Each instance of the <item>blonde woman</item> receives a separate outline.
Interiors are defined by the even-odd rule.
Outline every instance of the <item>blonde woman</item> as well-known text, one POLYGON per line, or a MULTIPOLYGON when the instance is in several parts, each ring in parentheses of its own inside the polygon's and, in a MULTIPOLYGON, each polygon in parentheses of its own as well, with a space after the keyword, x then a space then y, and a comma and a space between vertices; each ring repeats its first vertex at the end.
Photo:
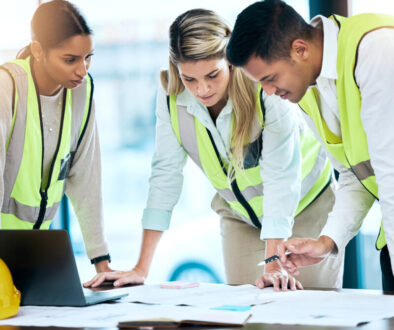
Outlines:
POLYGON ((211 206, 220 215, 223 250, 227 281, 231 284, 255 283, 260 288, 273 285, 276 291, 302 289, 302 284, 311 287, 341 287, 342 282, 343 258, 329 258, 317 267, 301 273, 297 279, 288 275, 277 261, 266 265, 264 271, 256 265, 261 260, 276 254, 278 244, 293 235, 299 237, 317 237, 325 223, 334 201, 330 185, 332 168, 318 142, 300 120, 295 120, 291 105, 277 96, 268 96, 238 69, 231 66, 226 60, 225 53, 231 30, 213 11, 196 9, 186 12, 178 17, 170 27, 170 53, 169 70, 161 72, 161 85, 157 99, 156 151, 153 157, 149 196, 142 220, 144 231, 139 260, 130 272, 100 273, 84 286, 97 286, 106 279, 115 280, 114 285, 119 286, 129 283, 143 283, 147 276, 155 250, 163 231, 168 229, 173 208, 177 202, 182 188, 182 171, 187 155, 200 167, 217 191, 211 206))

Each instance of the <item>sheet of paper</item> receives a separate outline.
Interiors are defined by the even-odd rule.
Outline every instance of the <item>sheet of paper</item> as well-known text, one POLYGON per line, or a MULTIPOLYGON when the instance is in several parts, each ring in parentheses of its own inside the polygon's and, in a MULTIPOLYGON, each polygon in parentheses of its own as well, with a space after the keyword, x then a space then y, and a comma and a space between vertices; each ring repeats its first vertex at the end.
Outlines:
POLYGON ((262 301, 267 303, 257 305, 252 308, 252 317, 248 323, 269 323, 292 324, 326 326, 356 326, 361 323, 379 320, 390 317, 394 317, 394 296, 385 296, 376 294, 366 290, 360 290, 359 294, 352 291, 347 292, 323 291, 312 291, 308 290, 291 292, 285 292, 275 293, 264 289, 260 296, 262 301))
POLYGON ((139 302, 153 304, 186 305, 209 308, 224 305, 253 305, 261 302, 259 298, 260 290, 254 286, 250 285, 231 286, 222 284, 215 284, 201 283, 199 287, 185 289, 183 290, 175 290, 160 288, 160 284, 155 284, 133 287, 128 291, 129 296, 122 299, 122 301, 139 302))
POLYGON ((156 318, 170 318, 176 320, 198 320, 208 322, 242 324, 249 316, 251 312, 243 312, 221 311, 200 308, 181 306, 155 305, 151 305, 127 303, 115 303, 111 304, 102 304, 86 307, 58 307, 36 306, 27 306, 21 307, 19 312, 16 317, 4 320, 0 320, 0 325, 31 326, 39 326, 44 327, 48 326, 67 327, 98 327, 102 328, 111 327, 116 327, 119 321, 133 321, 156 318))
POLYGON ((118 320, 131 312, 132 308, 131 304, 127 303, 116 303, 110 304, 106 303, 85 307, 59 307, 37 306, 22 306, 16 316, 10 319, 0 320, 0 325, 33 326, 38 326, 45 327, 49 326, 68 327, 116 327, 118 320))

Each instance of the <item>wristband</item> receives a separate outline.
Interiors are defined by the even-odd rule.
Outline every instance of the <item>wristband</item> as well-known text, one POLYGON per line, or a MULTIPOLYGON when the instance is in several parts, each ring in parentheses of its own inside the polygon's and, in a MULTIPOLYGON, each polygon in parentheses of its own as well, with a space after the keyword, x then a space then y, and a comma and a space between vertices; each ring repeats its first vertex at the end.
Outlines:
POLYGON ((111 262, 111 259, 109 254, 101 256, 91 259, 90 262, 91 260, 91 264, 96 264, 102 261, 107 260, 110 262, 111 262))

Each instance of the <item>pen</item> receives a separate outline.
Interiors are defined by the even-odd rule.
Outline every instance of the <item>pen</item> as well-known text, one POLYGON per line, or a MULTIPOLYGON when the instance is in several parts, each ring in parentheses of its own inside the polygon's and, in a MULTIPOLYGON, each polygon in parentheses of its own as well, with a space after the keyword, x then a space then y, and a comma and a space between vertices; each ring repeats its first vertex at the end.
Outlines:
MULTIPOLYGON (((264 260, 257 264, 257 266, 261 266, 271 262, 279 259, 279 256, 278 255, 274 255, 264 260)), ((286 255, 288 255, 291 253, 288 251, 287 250, 286 255)))

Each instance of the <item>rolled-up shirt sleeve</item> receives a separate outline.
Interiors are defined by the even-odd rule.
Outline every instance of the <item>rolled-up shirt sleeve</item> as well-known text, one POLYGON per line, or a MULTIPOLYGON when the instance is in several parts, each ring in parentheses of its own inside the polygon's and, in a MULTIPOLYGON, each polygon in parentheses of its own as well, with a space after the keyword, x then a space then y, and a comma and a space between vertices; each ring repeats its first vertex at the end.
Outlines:
POLYGON ((167 97, 164 89, 160 87, 157 94, 156 111, 156 145, 151 166, 151 174, 149 182, 149 193, 146 207, 143 214, 142 221, 142 225, 143 229, 157 230, 162 231, 168 229, 170 222, 172 211, 179 199, 183 183, 183 169, 185 165, 187 157, 186 153, 178 141, 172 128, 170 116, 167 104, 167 97))
POLYGON ((299 147, 299 133, 297 112, 298 110, 294 105, 275 96, 266 96, 264 93, 264 102, 266 110, 264 123, 262 156, 260 162, 264 191, 263 208, 264 212, 260 237, 262 240, 271 238, 276 239, 281 238, 286 239, 292 235, 292 227, 294 223, 294 215, 299 202, 301 185, 301 155, 299 147))

